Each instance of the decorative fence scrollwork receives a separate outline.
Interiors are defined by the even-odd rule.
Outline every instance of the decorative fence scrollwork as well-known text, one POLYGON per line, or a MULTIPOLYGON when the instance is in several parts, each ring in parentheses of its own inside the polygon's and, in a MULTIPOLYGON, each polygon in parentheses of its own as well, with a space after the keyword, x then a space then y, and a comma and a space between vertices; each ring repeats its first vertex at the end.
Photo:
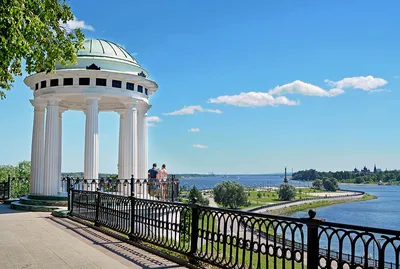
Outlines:
POLYGON ((387 230, 328 222, 315 218, 316 211, 309 210, 309 218, 295 218, 208 207, 195 204, 187 204, 109 194, 98 191, 87 191, 70 189, 70 216, 90 221, 97 226, 103 226, 129 236, 131 240, 148 242, 167 249, 187 255, 191 262, 203 261, 224 268, 255 268, 259 269, 274 268, 305 268, 309 269, 342 268, 359 268, 400 269, 400 231, 387 230))

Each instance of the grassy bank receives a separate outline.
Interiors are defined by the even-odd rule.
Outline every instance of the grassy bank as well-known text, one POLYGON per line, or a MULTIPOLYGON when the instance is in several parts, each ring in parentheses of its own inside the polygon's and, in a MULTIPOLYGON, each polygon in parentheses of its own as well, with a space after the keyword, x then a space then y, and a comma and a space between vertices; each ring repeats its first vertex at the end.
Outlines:
MULTIPOLYGON (((255 191, 254 188, 250 188, 245 191, 248 197, 249 204, 245 206, 240 207, 239 209, 245 209, 264 205, 268 203, 278 203, 283 201, 279 199, 279 190, 265 190, 255 191)), ((314 193, 319 193, 324 191, 312 188, 296 188, 296 197, 292 200, 301 200, 307 198, 311 198, 316 197, 311 194, 314 193)))
POLYGON ((309 203, 298 205, 289 206, 284 208, 274 210, 270 210, 266 212, 269 214, 280 215, 283 215, 299 211, 304 211, 310 209, 338 204, 346 203, 351 202, 365 201, 368 200, 377 199, 377 196, 372 195, 368 194, 366 194, 361 197, 356 199, 350 199, 332 200, 328 200, 316 201, 309 203))

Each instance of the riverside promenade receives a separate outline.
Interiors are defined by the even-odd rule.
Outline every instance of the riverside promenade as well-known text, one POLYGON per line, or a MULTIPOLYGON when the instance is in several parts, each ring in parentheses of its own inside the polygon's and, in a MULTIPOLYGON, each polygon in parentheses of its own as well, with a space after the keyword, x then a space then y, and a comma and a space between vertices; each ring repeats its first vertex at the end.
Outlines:
POLYGON ((334 196, 338 194, 336 193, 315 193, 311 194, 316 197, 315 198, 314 200, 303 200, 293 201, 290 203, 271 203, 269 207, 267 208, 261 206, 252 208, 246 209, 246 211, 250 211, 254 213, 263 213, 268 214, 270 210, 271 211, 299 205, 308 204, 319 201, 325 201, 346 200, 350 201, 353 200, 358 199, 364 195, 365 194, 358 193, 356 192, 346 191, 344 192, 340 192, 340 197, 334 196))
POLYGON ((52 217, 50 213, 26 212, 13 210, 7 205, 0 204, 0 269, 7 269, 100 269, 157 268, 186 268, 153 254, 96 231, 88 227, 65 218, 52 217))

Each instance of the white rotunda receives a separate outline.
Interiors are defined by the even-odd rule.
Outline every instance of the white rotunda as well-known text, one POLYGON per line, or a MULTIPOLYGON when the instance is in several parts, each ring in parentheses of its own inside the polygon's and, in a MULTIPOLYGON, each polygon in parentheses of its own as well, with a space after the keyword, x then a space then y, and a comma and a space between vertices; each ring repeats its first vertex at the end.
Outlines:
POLYGON ((147 178, 148 160, 148 139, 146 114, 150 107, 149 98, 158 88, 156 82, 149 79, 149 73, 125 49, 118 45, 109 41, 98 39, 89 39, 84 41, 84 48, 77 53, 77 64, 72 66, 65 66, 57 65, 54 73, 37 73, 27 77, 24 81, 33 91, 34 98, 30 100, 34 108, 34 115, 31 160, 31 178, 30 191, 31 195, 48 196, 59 196, 61 188, 62 136, 62 113, 68 110, 76 110, 83 111, 86 117, 85 132, 84 167, 84 179, 98 179, 99 169, 99 155, 98 116, 99 112, 117 112, 120 116, 118 168, 118 179, 128 179, 133 175, 137 178, 142 179, 147 178))

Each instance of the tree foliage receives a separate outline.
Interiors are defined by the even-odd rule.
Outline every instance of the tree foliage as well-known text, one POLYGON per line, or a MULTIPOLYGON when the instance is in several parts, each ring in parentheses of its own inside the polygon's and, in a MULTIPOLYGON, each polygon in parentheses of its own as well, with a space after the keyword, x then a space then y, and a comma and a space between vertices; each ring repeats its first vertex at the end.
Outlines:
POLYGON ((333 192, 337 191, 339 187, 338 188, 338 183, 336 179, 332 178, 325 178, 321 181, 323 182, 323 186, 326 191, 330 191, 333 192))
POLYGON ((30 178, 31 162, 29 161, 20 161, 16 166, 8 165, 0 165, 0 181, 7 181, 9 175, 12 178, 19 178, 28 179, 30 178))
POLYGON ((322 188, 323 190, 323 184, 322 180, 319 179, 315 180, 312 184, 313 188, 321 190, 322 188))
POLYGON ((54 70, 57 62, 66 65, 76 63, 76 51, 82 46, 84 37, 82 33, 79 29, 72 30, 67 28, 64 24, 75 18, 65 0, 3 0, 0 5, 0 98, 3 99, 6 97, 5 91, 1 89, 10 90, 14 77, 22 75, 22 63, 25 59, 25 69, 28 73, 39 72, 50 72, 54 70))
POLYGON ((387 183, 392 183, 396 181, 400 181, 400 170, 394 170, 380 171, 375 168, 371 171, 366 167, 360 170, 356 169, 349 171, 325 172, 319 172, 313 169, 301 171, 299 171, 293 174, 292 180, 307 181, 313 181, 318 179, 329 178, 333 178, 340 182, 347 183, 377 183, 380 181, 387 183))
POLYGON ((240 184, 236 182, 230 181, 223 181, 222 183, 218 184, 213 188, 214 196, 215 201, 220 204, 224 207, 231 208, 237 208, 241 206, 247 205, 247 200, 248 196, 246 195, 244 187, 240 184))
POLYGON ((286 183, 282 184, 281 184, 279 188, 279 199, 281 200, 288 201, 294 199, 296 195, 296 190, 294 186, 290 184, 286 183))
POLYGON ((25 195, 29 193, 31 162, 29 161, 21 161, 16 166, 8 165, 0 165, 0 181, 7 181, 9 175, 11 178, 11 192, 11 197, 14 198, 20 197, 21 195, 25 195))
POLYGON ((196 197, 197 203, 198 203, 202 205, 207 205, 209 204, 209 200, 203 196, 201 192, 198 190, 196 186, 192 186, 194 187, 190 190, 188 198, 189 198, 189 202, 192 202, 196 197))

